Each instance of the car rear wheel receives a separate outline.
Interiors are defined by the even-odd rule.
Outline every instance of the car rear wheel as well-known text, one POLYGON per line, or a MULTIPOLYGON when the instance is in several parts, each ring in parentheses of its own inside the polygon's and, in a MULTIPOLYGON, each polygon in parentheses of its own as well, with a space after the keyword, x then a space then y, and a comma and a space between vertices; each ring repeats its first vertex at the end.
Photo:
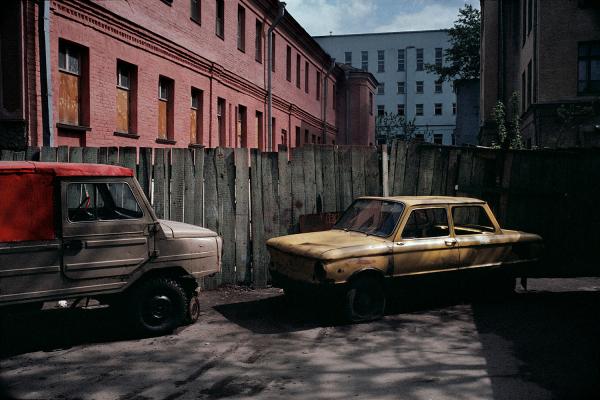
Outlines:
POLYGON ((374 277, 359 277, 350 283, 350 285, 345 295, 345 315, 348 320, 352 322, 361 322, 375 320, 382 317, 385 309, 386 299, 383 286, 380 280, 374 277))
POLYGON ((159 335, 167 333, 172 331, 183 323, 188 313, 188 303, 185 291, 177 281, 167 278, 153 278, 142 283, 132 291, 130 298, 130 314, 137 329, 146 334, 159 335))

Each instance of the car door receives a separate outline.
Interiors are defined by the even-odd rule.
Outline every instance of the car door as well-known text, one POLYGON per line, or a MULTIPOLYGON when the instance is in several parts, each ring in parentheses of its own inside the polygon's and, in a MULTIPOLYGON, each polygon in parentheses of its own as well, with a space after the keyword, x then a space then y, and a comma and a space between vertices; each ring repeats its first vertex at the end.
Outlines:
POLYGON ((460 267, 465 269, 472 268, 493 267, 501 264, 506 255, 510 249, 503 240, 502 233, 486 204, 469 204, 465 205, 451 206, 451 213, 455 236, 458 245, 460 261, 460 267))
POLYGON ((394 269, 394 275, 399 276, 404 275, 430 273, 440 271, 445 271, 458 268, 459 262, 459 255, 456 240, 452 237, 449 222, 447 206, 436 206, 434 207, 423 207, 411 209, 402 223, 393 247, 394 269))
POLYGON ((131 178, 102 178, 100 179, 69 179, 61 182, 62 212, 62 243, 63 253, 62 264, 63 272, 69 279, 87 279, 127 275, 146 262, 153 247, 153 220, 131 178))

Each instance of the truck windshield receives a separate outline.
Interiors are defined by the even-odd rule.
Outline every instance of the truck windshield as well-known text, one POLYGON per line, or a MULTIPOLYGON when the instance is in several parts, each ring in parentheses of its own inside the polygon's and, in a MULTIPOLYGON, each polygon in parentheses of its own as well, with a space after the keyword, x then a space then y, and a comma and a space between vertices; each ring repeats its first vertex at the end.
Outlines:
POLYGON ((370 199, 359 199, 352 203, 352 205, 344 212, 342 216, 334 226, 333 229, 338 229, 356 231, 371 235, 384 237, 392 234, 404 209, 404 204, 398 202, 370 199))

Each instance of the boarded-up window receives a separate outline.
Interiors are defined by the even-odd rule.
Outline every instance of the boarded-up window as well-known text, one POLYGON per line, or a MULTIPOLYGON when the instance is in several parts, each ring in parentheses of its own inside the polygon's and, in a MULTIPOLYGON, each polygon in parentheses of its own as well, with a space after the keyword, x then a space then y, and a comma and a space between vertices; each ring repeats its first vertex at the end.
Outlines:
POLYGON ((164 77, 159 77, 158 96, 158 138, 161 139, 166 140, 171 138, 172 116, 172 112, 173 81, 164 77))
POLYGON ((81 56, 80 51, 77 47, 61 42, 59 46, 59 122, 65 124, 76 125, 80 125, 81 102, 81 56))
POLYGON ((116 131, 130 133, 135 131, 135 83, 136 75, 135 66, 121 61, 117 61, 116 104, 117 113, 116 118, 116 131))
POLYGON ((202 135, 202 117, 203 91, 193 88, 192 87, 191 94, 190 117, 190 144, 202 144, 203 140, 202 135))

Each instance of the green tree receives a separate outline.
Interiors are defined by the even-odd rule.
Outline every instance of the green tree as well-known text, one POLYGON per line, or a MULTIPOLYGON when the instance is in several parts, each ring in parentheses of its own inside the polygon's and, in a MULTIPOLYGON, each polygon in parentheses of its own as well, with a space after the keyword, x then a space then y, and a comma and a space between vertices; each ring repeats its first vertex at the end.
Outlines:
POLYGON ((459 79, 475 79, 479 78, 480 68, 480 58, 479 54, 480 46, 480 36, 481 12, 469 4, 465 4, 465 7, 459 9, 458 19, 454 22, 454 26, 448 30, 450 46, 444 51, 445 61, 442 65, 430 64, 426 64, 426 70, 438 74, 441 80, 449 81, 459 79))
POLYGON ((385 112, 384 114, 376 117, 376 136, 379 140, 384 141, 395 139, 399 139, 408 140, 412 138, 416 129, 415 119, 410 120, 406 120, 406 118, 396 113, 391 113, 385 112))
POLYGON ((520 100, 519 93, 515 91, 512 94, 510 100, 511 110, 510 114, 511 118, 507 117, 506 108, 503 102, 499 100, 496 104, 493 110, 493 116, 496 124, 497 136, 493 142, 491 147, 509 149, 523 149, 523 142, 520 130, 520 123, 519 106, 520 100))

